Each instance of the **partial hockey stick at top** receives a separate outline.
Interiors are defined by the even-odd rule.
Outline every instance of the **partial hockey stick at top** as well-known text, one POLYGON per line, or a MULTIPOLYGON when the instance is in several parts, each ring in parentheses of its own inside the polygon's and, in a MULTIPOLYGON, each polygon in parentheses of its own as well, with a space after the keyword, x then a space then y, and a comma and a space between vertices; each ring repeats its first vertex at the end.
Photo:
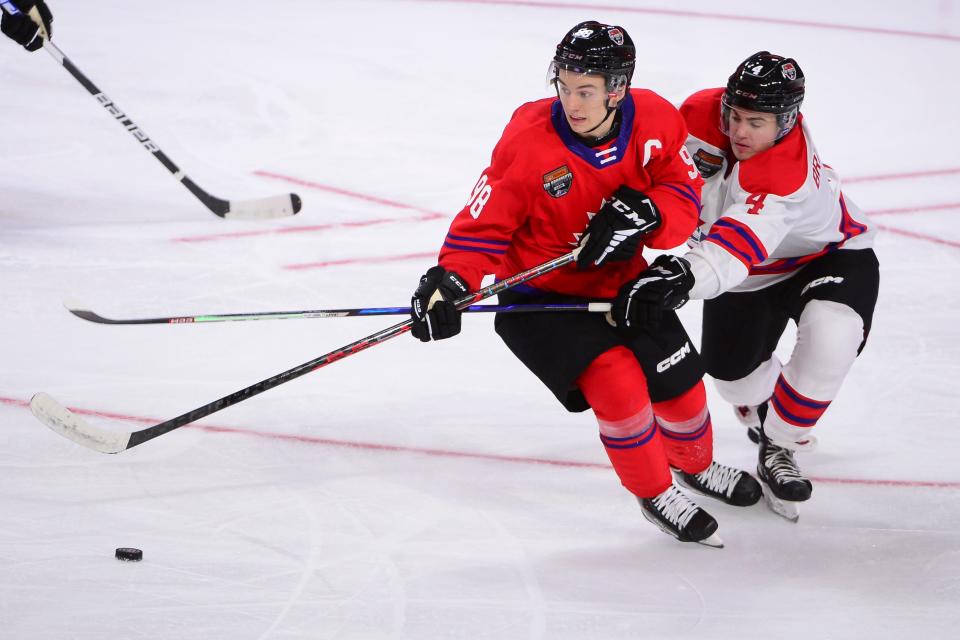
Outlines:
MULTIPOLYGON (((63 66, 118 122, 180 182, 212 212, 222 218, 237 219, 260 219, 291 216, 300 211, 302 204, 298 195, 291 193, 264 198, 241 200, 225 200, 211 195, 190 179, 159 147, 146 133, 72 63, 60 49, 49 40, 44 31, 44 40, 43 47, 51 57, 63 66)), ((21 13, 13 4, 0 0, 0 8, 13 16, 21 13)))
MULTIPOLYGON (((46 393, 38 393, 31 398, 30 409, 38 419, 55 432, 85 447, 105 453, 119 453, 285 383, 410 331, 413 321, 407 320, 360 339, 347 345, 164 422, 130 433, 118 433, 105 430, 88 423, 67 409, 46 393)), ((504 279, 458 299, 455 304, 461 310, 475 303, 498 294, 512 287, 574 262, 579 252, 579 248, 569 253, 504 279)))
MULTIPOLYGON (((411 307, 376 307, 341 309, 280 311, 152 317, 118 319, 105 317, 92 310, 85 304, 76 300, 65 300, 64 305, 68 311, 77 317, 98 324, 121 325, 170 324, 188 324, 218 322, 249 321, 287 319, 304 319, 344 317, 364 317, 390 315, 410 315, 411 307)), ((610 311, 611 303, 597 302, 583 303, 533 304, 493 305, 489 304, 469 306, 461 310, 466 313, 518 313, 541 312, 584 312, 605 313, 610 311)))

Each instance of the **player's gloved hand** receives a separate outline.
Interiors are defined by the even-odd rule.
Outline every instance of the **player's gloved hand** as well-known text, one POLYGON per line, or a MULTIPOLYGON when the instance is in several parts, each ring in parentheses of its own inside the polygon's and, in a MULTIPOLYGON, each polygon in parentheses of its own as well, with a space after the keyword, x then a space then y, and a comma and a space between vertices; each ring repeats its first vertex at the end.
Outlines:
POLYGON ((422 278, 411 300, 412 335, 423 342, 445 339, 457 335, 461 330, 461 320, 462 312, 455 308, 454 302, 470 292, 468 286, 456 272, 448 271, 438 265, 428 270, 422 278))
POLYGON ((689 299, 688 294, 694 284, 694 279, 689 262, 684 258, 672 255, 661 255, 648 268, 641 272, 636 280, 627 283, 621 287, 611 309, 612 319, 618 326, 632 328, 657 328, 665 310, 675 310, 683 306, 689 299))
POLYGON ((582 249, 577 259, 577 266, 582 269, 591 265, 599 267, 611 261, 621 261, 628 260, 636 254, 642 238, 658 228, 661 224, 661 215, 652 200, 643 193, 622 185, 614 193, 611 199, 604 202, 600 210, 588 224, 581 242, 582 249))
POLYGON ((0 0, 0 11, 3 15, 0 19, 0 31, 30 51, 34 51, 42 47, 44 41, 52 37, 52 15, 44 0, 0 0), (11 5, 20 12, 13 16, 9 11, 11 5))

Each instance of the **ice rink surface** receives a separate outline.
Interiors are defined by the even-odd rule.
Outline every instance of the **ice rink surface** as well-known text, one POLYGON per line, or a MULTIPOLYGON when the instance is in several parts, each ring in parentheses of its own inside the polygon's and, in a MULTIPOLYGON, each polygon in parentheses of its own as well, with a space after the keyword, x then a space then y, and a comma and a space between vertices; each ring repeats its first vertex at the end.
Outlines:
MULTIPOLYGON (((790 3, 463 1, 203 1, 181 7, 137 0, 52 1, 55 42, 201 186, 222 198, 250 198, 296 190, 305 200, 300 216, 276 221, 230 223, 211 215, 42 51, 28 55, 3 38, 0 52, 0 637, 13 640, 270 639, 550 639, 955 638, 960 620, 960 426, 956 406, 960 264, 959 118, 960 3, 944 0, 790 3), (761 504, 744 510, 701 501, 719 520, 725 550, 680 544, 649 525, 608 466, 591 414, 567 414, 498 340, 489 316, 469 316, 459 339, 423 346, 404 335, 114 457, 86 450, 46 429, 26 408, 32 393, 45 390, 102 428, 126 432, 168 419, 389 326, 400 319, 362 318, 134 327, 98 326, 75 319, 60 304, 71 296, 116 317, 403 305, 475 182, 514 107, 549 94, 543 78, 553 47, 569 27, 587 18, 625 25, 640 48, 634 85, 653 89, 677 104, 700 88, 719 86, 742 59, 760 48, 794 56, 807 74, 806 116, 824 160, 846 177, 846 194, 875 216, 883 282, 871 340, 819 428, 820 450, 799 457, 816 488, 797 525, 778 518, 761 504), (139 565, 113 559, 120 545, 144 549, 139 565)), ((755 466, 755 450, 709 383, 717 459, 746 468, 755 466)), ((681 315, 698 341, 700 305, 689 304, 681 315)))

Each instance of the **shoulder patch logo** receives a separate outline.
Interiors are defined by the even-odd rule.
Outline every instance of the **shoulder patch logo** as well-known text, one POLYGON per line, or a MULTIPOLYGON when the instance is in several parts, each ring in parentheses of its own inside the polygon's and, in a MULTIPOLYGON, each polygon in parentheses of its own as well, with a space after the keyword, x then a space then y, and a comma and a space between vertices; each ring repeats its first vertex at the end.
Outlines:
POLYGON ((612 28, 608 30, 608 35, 613 42, 618 46, 622 46, 624 42, 623 32, 618 28, 612 28))
POLYGON ((543 186, 546 192, 551 196, 555 198, 559 198, 567 194, 571 187, 574 176, 567 166, 564 165, 543 175, 543 186))
POLYGON ((787 62, 782 65, 781 70, 783 77, 791 81, 796 80, 796 68, 791 62, 787 62))
POLYGON ((707 179, 717 174, 722 168, 724 159, 722 156, 710 153, 701 148, 697 150, 693 157, 695 165, 703 178, 707 179))

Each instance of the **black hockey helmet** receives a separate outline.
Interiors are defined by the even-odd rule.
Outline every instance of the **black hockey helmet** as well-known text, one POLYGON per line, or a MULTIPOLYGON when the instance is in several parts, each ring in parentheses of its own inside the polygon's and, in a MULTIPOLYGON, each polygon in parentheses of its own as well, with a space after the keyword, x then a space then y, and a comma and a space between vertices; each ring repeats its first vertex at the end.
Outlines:
POLYGON ((608 93, 629 87, 635 67, 636 50, 633 42, 626 30, 619 26, 605 24, 595 21, 584 21, 573 27, 556 47, 556 52, 551 65, 554 77, 562 69, 587 74, 606 76, 608 93))
POLYGON ((739 65, 734 73, 730 76, 722 99, 721 118, 721 127, 726 133, 729 108, 737 107, 752 111, 775 114, 780 128, 779 139, 788 133, 796 122, 800 107, 804 99, 805 87, 804 74, 794 59, 776 55, 766 51, 761 51, 752 55, 739 65))

